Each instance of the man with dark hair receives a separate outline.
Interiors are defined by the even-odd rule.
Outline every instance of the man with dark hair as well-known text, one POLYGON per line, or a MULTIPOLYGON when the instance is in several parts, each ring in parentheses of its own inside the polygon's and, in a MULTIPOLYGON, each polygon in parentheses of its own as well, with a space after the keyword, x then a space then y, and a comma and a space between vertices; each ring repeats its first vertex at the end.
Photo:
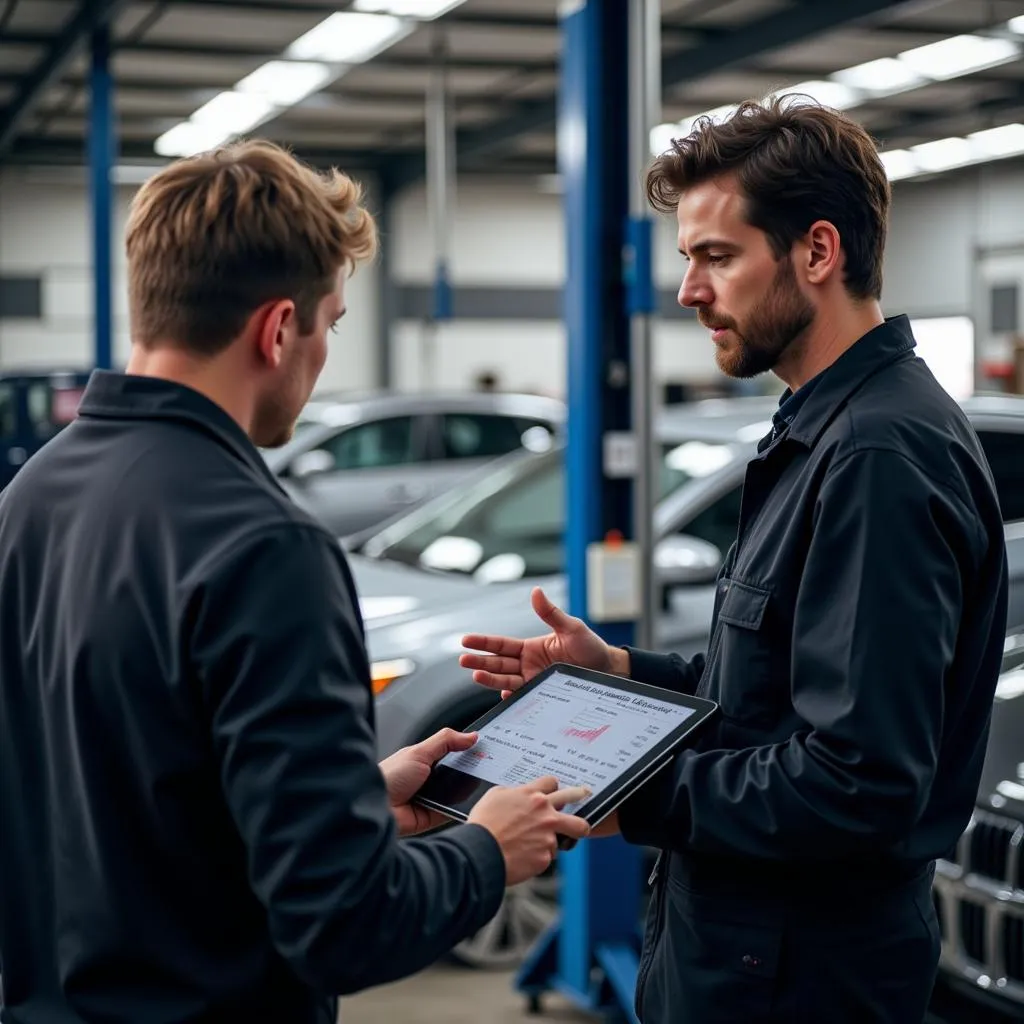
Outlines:
POLYGON ((0 499, 0 948, 3 1024, 244 1024, 335 1024, 337 996, 414 973, 480 928, 498 909, 505 889, 548 868, 560 834, 583 837, 587 823, 559 809, 582 795, 548 777, 486 794, 465 823, 429 837, 398 839, 439 825, 439 819, 411 802, 435 761, 451 750, 468 750, 475 737, 446 729, 377 763, 370 673, 357 592, 337 539, 289 501, 256 448, 284 444, 325 363, 328 333, 344 313, 347 275, 376 250, 376 229, 356 182, 337 172, 321 176, 275 145, 254 140, 173 163, 150 179, 133 200, 126 236, 133 348, 125 374, 99 370, 90 380, 77 420, 28 462, 0 499))
POLYGON ((786 98, 743 105, 723 124, 704 120, 655 162, 646 181, 653 206, 677 215, 679 251, 688 265, 678 297, 711 330, 720 369, 737 378, 773 371, 787 386, 771 430, 748 467, 737 534, 719 576, 708 652, 691 659, 611 646, 536 590, 533 607, 553 632, 531 639, 467 635, 462 662, 484 686, 513 690, 553 661, 570 662, 714 699, 722 708, 716 725, 624 806, 602 832, 618 829, 629 842, 660 848, 637 993, 637 1012, 644 1023, 913 1024, 924 1018, 941 944, 930 893, 935 859, 952 849, 970 817, 979 782, 1007 615, 1007 577, 1003 525, 993 480, 974 430, 918 357, 907 317, 883 318, 879 303, 890 187, 868 134, 841 113, 786 98))

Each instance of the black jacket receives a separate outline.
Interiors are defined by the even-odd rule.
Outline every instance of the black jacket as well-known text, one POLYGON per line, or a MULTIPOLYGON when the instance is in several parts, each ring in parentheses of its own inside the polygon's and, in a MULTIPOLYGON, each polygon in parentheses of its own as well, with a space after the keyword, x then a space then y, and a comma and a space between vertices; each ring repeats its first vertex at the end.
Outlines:
POLYGON ((467 824, 435 837, 398 841, 375 756, 373 706, 360 612, 348 568, 337 542, 289 501, 242 430, 214 404, 190 389, 155 380, 97 371, 89 385, 77 420, 28 462, 0 499, 0 949, 7 1022, 232 1022, 243 1020, 333 1023, 335 996, 394 979, 426 966, 494 915, 504 892, 504 864, 500 849, 486 830, 467 824))
POLYGON ((857 901, 857 893, 919 875, 953 847, 971 815, 981 771, 1006 626, 1007 580, 1004 529, 993 480, 973 428, 914 352, 908 319, 900 316, 871 331, 818 377, 788 422, 783 415, 748 467, 737 539, 727 556, 717 590, 709 651, 692 661, 632 650, 632 675, 640 680, 708 697, 720 703, 722 714, 694 746, 623 808, 619 821, 627 840, 663 849, 640 988, 654 972, 662 999, 671 1001, 671 986, 685 984, 666 960, 664 922, 672 919, 670 876, 690 891, 729 892, 756 899, 769 891, 796 906, 802 900, 857 901))

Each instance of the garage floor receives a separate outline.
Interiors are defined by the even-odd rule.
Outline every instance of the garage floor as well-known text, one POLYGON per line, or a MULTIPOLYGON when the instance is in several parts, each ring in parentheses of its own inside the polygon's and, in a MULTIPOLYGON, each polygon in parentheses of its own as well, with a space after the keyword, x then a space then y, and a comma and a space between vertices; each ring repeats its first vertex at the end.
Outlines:
POLYGON ((469 970, 446 965, 433 968, 409 979, 343 1000, 339 1020, 344 1024, 462 1024, 526 1024, 594 1024, 599 1018, 577 1011, 565 1000, 555 995, 545 996, 542 1016, 528 1015, 524 997, 512 990, 512 973, 469 970))
MULTIPOLYGON (((601 1024, 601 1016, 584 1014, 558 995, 544 996, 542 1015, 528 1015, 524 997, 512 990, 512 972, 471 970, 443 964, 411 978, 343 1000, 338 1024, 491 1024, 601 1024)), ((958 1003, 954 1006, 945 1004, 929 1013, 924 1024, 1010 1024, 1010 1019, 1002 1015, 985 1013, 972 1004, 958 1003)))

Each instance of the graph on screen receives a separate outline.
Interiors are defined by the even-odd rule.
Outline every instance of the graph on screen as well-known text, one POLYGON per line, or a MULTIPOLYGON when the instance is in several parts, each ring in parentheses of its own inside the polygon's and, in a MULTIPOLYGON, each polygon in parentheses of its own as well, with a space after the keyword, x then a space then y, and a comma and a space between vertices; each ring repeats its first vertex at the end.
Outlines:
POLYGON ((556 672, 532 691, 480 729, 478 743, 468 751, 447 755, 441 763, 499 785, 515 785, 529 782, 543 775, 554 775, 562 785, 587 785, 595 795, 647 752, 652 745, 692 714, 690 709, 673 704, 635 699, 632 694, 590 682, 584 686, 556 672))

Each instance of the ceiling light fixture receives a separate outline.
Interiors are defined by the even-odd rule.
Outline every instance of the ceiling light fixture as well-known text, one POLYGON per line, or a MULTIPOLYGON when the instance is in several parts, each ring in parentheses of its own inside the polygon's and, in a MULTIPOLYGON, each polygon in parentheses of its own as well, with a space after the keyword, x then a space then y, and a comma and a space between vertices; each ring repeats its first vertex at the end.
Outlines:
POLYGON ((925 78, 936 80, 949 80, 1017 59, 1021 53, 1021 45, 1012 40, 993 36, 969 35, 960 35, 899 53, 897 59, 925 78))
POLYGON ((299 60, 309 60, 340 64, 354 64, 366 62, 410 33, 415 26, 404 20, 390 15, 346 11, 334 13, 292 43, 286 50, 286 56, 299 60))
POLYGON ((385 14, 425 21, 435 19, 463 3, 465 0, 355 0, 352 9, 356 11, 385 14))
POLYGON ((235 88, 237 92, 263 97, 275 106, 283 107, 295 105, 327 84, 332 75, 332 69, 324 63, 274 60, 264 64, 236 84, 235 88))

